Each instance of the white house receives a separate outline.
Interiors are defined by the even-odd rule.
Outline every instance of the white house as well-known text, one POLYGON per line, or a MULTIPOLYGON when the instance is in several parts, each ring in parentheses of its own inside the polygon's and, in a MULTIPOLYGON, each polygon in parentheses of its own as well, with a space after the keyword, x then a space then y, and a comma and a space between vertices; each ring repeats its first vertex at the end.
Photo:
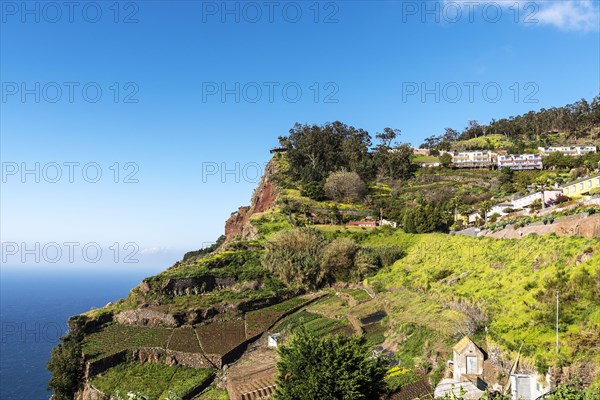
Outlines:
POLYGON ((457 168, 484 168, 493 165, 495 158, 496 154, 486 150, 480 150, 478 151, 461 151, 449 152, 452 156, 452 165, 457 168))
POLYGON ((463 377, 467 375, 472 376, 480 376, 483 374, 484 354, 482 351, 469 337, 466 336, 458 342, 453 348, 453 379, 456 381, 464 381, 463 377))
POLYGON ((510 376, 511 392, 511 396, 513 400, 534 400, 549 392, 550 386, 546 378, 545 382, 540 382, 538 375, 514 374, 510 376))
POLYGON ((596 146, 565 146, 563 147, 538 147, 539 151, 542 156, 546 156, 552 153, 557 152, 561 152, 563 155, 578 156, 584 155, 590 153, 594 153, 597 151, 596 146))
POLYGON ((469 337, 465 336, 453 347, 453 359, 451 363, 453 370, 452 378, 446 378, 441 380, 435 388, 434 395, 436 398, 448 395, 452 397, 457 396, 464 392, 464 400, 474 400, 478 399, 482 396, 487 385, 482 380, 483 374, 485 354, 469 337))
POLYGON ((542 192, 536 192, 517 197, 512 200, 512 204, 514 209, 523 209, 531 205, 535 201, 539 199, 545 203, 555 200, 558 196, 562 194, 562 190, 545 190, 542 195, 542 192))
POLYGON ((504 202, 493 206, 490 210, 488 214, 490 216, 494 214, 497 214, 501 216, 507 215, 508 214, 504 212, 505 209, 510 208, 514 208, 512 203, 504 202))
POLYGON ((482 219, 483 218, 481 214, 479 212, 475 212, 468 215, 468 223, 470 224, 474 224, 478 219, 482 219))
POLYGON ((538 154, 526 154, 514 155, 498 155, 497 164, 499 168, 507 167, 514 170, 522 170, 543 169, 542 155, 538 154))
POLYGON ((385 219, 381 219, 380 221, 380 225, 383 226, 392 226, 390 227, 395 228, 397 227, 397 223, 394 221, 390 221, 385 219))
POLYGON ((268 336, 268 348, 277 348, 278 346, 279 341, 281 337, 281 333, 275 333, 273 334, 268 336))

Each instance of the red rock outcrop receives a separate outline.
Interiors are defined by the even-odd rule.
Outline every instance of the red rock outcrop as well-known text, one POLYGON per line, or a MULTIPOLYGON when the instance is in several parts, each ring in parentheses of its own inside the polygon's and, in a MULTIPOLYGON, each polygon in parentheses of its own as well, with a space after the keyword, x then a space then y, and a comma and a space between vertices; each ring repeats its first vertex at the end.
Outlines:
POLYGON ((277 197, 277 188, 272 179, 274 167, 272 159, 267 165, 262 178, 253 194, 251 202, 251 206, 240 207, 237 212, 232 214, 225 224, 225 235, 228 240, 234 237, 239 237, 243 239, 250 240, 256 238, 256 232, 250 222, 250 218, 253 214, 265 212, 272 207, 277 197))

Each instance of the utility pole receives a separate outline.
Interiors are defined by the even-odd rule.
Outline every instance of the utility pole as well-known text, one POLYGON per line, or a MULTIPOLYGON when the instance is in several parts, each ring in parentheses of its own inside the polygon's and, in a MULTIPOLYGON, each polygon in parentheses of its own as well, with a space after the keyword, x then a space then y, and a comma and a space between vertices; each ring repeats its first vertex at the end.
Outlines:
POLYGON ((558 355, 559 351, 559 292, 557 289, 556 294, 556 352, 558 355))

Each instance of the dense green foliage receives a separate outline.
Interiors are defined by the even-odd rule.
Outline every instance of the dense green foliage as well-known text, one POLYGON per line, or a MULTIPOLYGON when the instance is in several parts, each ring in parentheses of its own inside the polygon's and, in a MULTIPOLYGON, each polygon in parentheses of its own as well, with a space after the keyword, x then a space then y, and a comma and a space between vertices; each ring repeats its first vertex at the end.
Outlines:
POLYGON ((405 232, 412 233, 425 233, 439 231, 447 231, 450 226, 453 222, 452 211, 448 204, 433 204, 422 201, 413 207, 406 209, 402 223, 402 227, 405 232))
POLYGON ((523 115, 495 120, 488 126, 483 126, 472 120, 460 135, 458 139, 462 140, 479 137, 488 134, 501 134, 512 140, 536 140, 540 142, 544 142, 543 134, 549 132, 574 132, 575 135, 585 132, 591 128, 600 125, 600 96, 596 96, 591 103, 584 99, 562 107, 553 107, 549 109, 542 109, 537 112, 531 111, 523 115))
POLYGON ((412 148, 408 145, 395 142, 400 131, 386 127, 383 132, 376 134, 379 144, 371 151, 371 137, 367 131, 337 122, 320 125, 303 125, 297 124, 290 130, 289 136, 279 137, 281 145, 287 149, 287 160, 289 164, 286 173, 292 180, 301 184, 302 194, 319 201, 325 193, 323 187, 330 174, 344 171, 356 173, 366 183, 378 176, 385 179, 408 179, 414 172, 412 148))
POLYGON ((296 229, 288 231, 283 231, 278 233, 273 236, 267 245, 267 251, 263 259, 263 265, 286 283, 304 286, 312 289, 317 288, 324 284, 327 278, 327 271, 321 268, 321 255, 322 249, 325 244, 324 239, 320 233, 313 229, 296 229))
POLYGON ((559 385, 556 389, 551 395, 547 396, 545 400, 596 400, 600 399, 600 386, 592 387, 586 390, 582 387, 580 382, 572 382, 574 383, 559 385))
POLYGON ((358 173, 364 179, 369 179, 372 175, 370 157, 368 151, 371 144, 369 133, 337 121, 320 126, 316 125, 309 126, 297 124, 290 130, 289 136, 280 138, 280 143, 286 147, 290 165, 290 172, 294 179, 305 183, 312 182, 323 182, 330 173, 344 169, 358 173))
POLYGON ((315 289, 337 281, 359 280, 381 267, 390 265, 403 255, 402 251, 394 246, 374 247, 362 247, 353 239, 349 237, 341 237, 328 240, 319 230, 312 228, 298 228, 290 230, 282 231, 272 236, 266 246, 267 250, 263 258, 263 265, 276 276, 287 284, 309 289, 315 289))
POLYGON ((387 368, 386 363, 383 359, 371 357, 371 351, 363 338, 354 337, 334 336, 318 338, 302 330, 293 336, 289 344, 280 348, 281 359, 278 364, 277 388, 275 400, 376 400, 385 390, 384 376, 387 368))
POLYGON ((555 152, 543 158, 544 169, 560 169, 585 168, 589 170, 592 170, 598 166, 598 162, 600 162, 600 153, 591 153, 581 156, 576 157, 565 155, 560 152, 555 152))
POLYGON ((48 389, 54 391, 54 400, 72 400, 82 381, 83 375, 83 363, 82 342, 83 336, 78 332, 70 332, 69 334, 61 338, 61 343, 52 349, 50 361, 47 364, 47 369, 53 374, 48 385, 48 389))

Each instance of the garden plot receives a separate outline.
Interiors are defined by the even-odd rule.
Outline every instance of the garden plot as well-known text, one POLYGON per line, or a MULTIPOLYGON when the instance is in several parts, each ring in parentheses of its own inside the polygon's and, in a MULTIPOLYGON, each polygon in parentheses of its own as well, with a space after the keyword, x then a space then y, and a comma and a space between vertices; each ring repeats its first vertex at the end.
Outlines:
POLYGON ((361 324, 366 325, 373 324, 379 322, 388 315, 387 314, 384 310, 380 310, 375 312, 374 312, 365 316, 361 318, 360 319, 361 324))
POLYGON ((383 343, 385 340, 385 336, 386 328, 383 323, 381 321, 362 326, 367 341, 371 345, 377 345, 383 343))
POLYGON ((117 395, 124 396, 129 392, 139 393, 143 395, 149 400, 161 400, 167 397, 171 398, 171 392, 182 398, 196 388, 204 384, 215 372, 211 369, 197 369, 179 366, 175 367, 170 367, 160 363, 147 363, 143 364, 131 363, 123 363, 109 369, 92 380, 92 385, 112 398, 117 395))
POLYGON ((244 320, 231 320, 227 321, 219 321, 197 326, 196 330, 202 349, 205 354, 214 354, 222 356, 241 344, 246 340, 245 325, 244 320))
POLYGON ((350 311, 351 315, 356 318, 360 320, 362 324, 377 322, 378 320, 376 316, 383 312, 384 314, 380 319, 385 318, 385 312, 382 307, 377 300, 374 299, 361 303, 353 307, 350 311), (375 320, 363 322, 362 320, 371 316, 375 316, 375 320))
POLYGON ((371 296, 365 291, 367 290, 356 288, 345 288, 347 289, 342 289, 339 291, 347 294, 351 296, 355 301, 360 302, 371 300, 371 296))
POLYGON ((350 310, 350 307, 347 301, 346 301, 340 297, 333 294, 330 294, 307 306, 306 310, 312 312, 312 313, 319 314, 325 317, 333 319, 338 319, 343 318, 347 315, 350 310))
POLYGON ((191 353, 201 353, 200 345, 194 329, 190 327, 185 327, 181 328, 178 328, 174 330, 168 345, 169 350, 191 353))
POLYGON ((247 352, 235 363, 230 366, 224 375, 224 379, 229 395, 229 399, 237 400, 241 399, 243 394, 246 394, 246 398, 252 398, 252 393, 262 389, 263 393, 275 385, 277 370, 276 364, 279 359, 278 353, 270 349, 260 348, 255 350, 247 352))
POLYGON ((315 297, 312 295, 306 295, 293 298, 269 307, 247 313, 245 317, 246 319, 246 337, 251 338, 269 329, 276 321, 288 312, 305 304, 315 297))
POLYGON ((154 347, 166 348, 167 343, 173 329, 165 328, 154 328, 134 326, 128 326, 117 324, 112 324, 99 331, 86 336, 83 347, 85 355, 89 359, 97 359, 126 350, 135 348, 154 347))
POLYGON ((305 310, 302 310, 285 318, 275 326, 274 331, 284 332, 288 334, 298 329, 302 326, 309 332, 317 336, 324 336, 324 335, 341 333, 346 334, 352 334, 353 331, 346 319, 342 319, 338 320, 322 316, 305 310))

